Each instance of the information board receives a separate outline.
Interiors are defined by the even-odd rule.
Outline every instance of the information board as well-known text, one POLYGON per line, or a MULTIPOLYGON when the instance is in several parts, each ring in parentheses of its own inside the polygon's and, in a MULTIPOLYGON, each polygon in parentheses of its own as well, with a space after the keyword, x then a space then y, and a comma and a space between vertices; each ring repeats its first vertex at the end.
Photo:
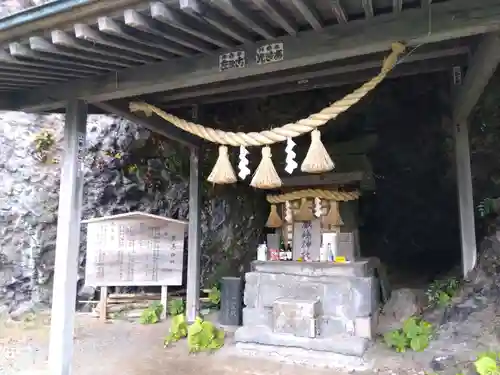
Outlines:
POLYGON ((186 225, 180 222, 138 216, 132 217, 112 218, 93 222, 88 220, 87 241, 86 276, 85 284, 92 286, 173 286, 182 284, 184 237, 186 225))

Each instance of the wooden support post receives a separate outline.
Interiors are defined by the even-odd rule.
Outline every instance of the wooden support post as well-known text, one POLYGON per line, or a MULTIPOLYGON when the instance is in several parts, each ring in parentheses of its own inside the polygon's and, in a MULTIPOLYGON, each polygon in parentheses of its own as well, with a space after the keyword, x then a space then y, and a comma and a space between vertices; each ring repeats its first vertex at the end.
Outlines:
POLYGON ((190 150, 190 168, 189 191, 189 213, 188 236, 188 259, 186 303, 186 312, 188 322, 193 322, 199 313, 200 279, 200 215, 201 217, 200 208, 201 204, 200 193, 199 168, 199 148, 192 147, 190 150))
POLYGON ((77 279, 78 279, 78 265, 80 238, 80 228, 83 182, 82 160, 85 146, 87 114, 87 104, 82 101, 77 100, 67 103, 65 122, 64 145, 65 154, 62 161, 60 187, 54 276, 49 355, 50 375, 69 375, 71 371, 73 348, 73 337, 77 279))
POLYGON ((166 319, 167 317, 168 297, 168 286, 162 286, 161 289, 161 294, 160 303, 162 304, 163 308, 161 316, 161 319, 166 319))
POLYGON ((473 193, 468 128, 467 120, 496 69, 500 61, 500 34, 492 33, 484 36, 469 64, 468 71, 462 84, 462 76, 460 68, 455 67, 453 71, 453 106, 452 111, 455 139, 456 165, 461 236, 462 262, 463 275, 466 279, 477 264, 477 253, 475 233, 473 193))
POLYGON ((107 320, 107 307, 108 291, 108 287, 106 286, 101 286, 100 293, 100 306, 99 317, 101 322, 106 322, 107 320))
POLYGON ((465 279, 474 268, 477 260, 477 254, 475 233, 474 212, 473 192, 468 131, 467 121, 463 121, 455 125, 455 141, 456 167, 459 207, 459 213, 461 234, 462 264, 463 275, 465 279))

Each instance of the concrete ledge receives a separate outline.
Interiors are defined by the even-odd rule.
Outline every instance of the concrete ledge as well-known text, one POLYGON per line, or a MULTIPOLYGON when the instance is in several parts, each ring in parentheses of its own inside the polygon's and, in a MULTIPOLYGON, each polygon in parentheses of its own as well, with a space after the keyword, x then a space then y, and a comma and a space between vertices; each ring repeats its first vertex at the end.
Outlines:
POLYGON ((298 262, 256 261, 252 262, 252 271, 266 273, 280 273, 304 276, 316 277, 325 276, 339 276, 362 277, 374 276, 374 269, 375 263, 371 258, 343 264, 310 262, 298 262))
POLYGON ((266 345, 271 345, 283 347, 290 347, 308 349, 315 351, 329 352, 351 356, 362 357, 367 349, 369 342, 366 338, 362 338, 348 335, 339 335, 327 338, 307 338, 284 334, 274 334, 270 328, 260 326, 258 327, 240 327, 235 333, 234 337, 236 342, 251 343, 266 345))
POLYGON ((287 364, 299 365, 312 368, 327 368, 335 370, 352 371, 366 371, 374 368, 374 363, 363 358, 327 352, 315 351, 289 347, 280 347, 269 345, 265 345, 245 343, 236 343, 234 347, 225 348, 227 355, 234 356, 257 358, 274 361, 287 364))

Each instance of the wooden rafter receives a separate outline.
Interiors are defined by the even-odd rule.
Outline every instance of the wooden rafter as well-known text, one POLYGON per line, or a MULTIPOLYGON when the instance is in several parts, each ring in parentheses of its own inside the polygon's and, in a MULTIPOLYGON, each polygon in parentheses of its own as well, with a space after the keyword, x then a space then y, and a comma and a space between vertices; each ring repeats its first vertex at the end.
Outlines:
MULTIPOLYGON (((344 24, 348 22, 348 17, 346 12, 340 2, 340 0, 332 0, 332 10, 339 24, 344 24)), ((363 0, 363 6, 366 12, 365 4, 366 0, 363 0)))
MULTIPOLYGON (((152 19, 161 22, 204 41, 213 44, 222 48, 230 48, 234 46, 234 41, 226 35, 220 32, 213 30, 206 22, 195 19, 168 7, 164 3, 156 1, 150 4, 150 11, 152 19)), ((128 11, 125 11, 125 18, 127 18, 128 11)))
POLYGON ((277 0, 250 0, 263 11, 265 12, 277 23, 290 35, 294 36, 297 34, 298 28, 295 21, 289 16, 287 11, 285 7, 277 0))
POLYGON ((277 36, 275 30, 257 16, 254 11, 244 6, 243 3, 238 0, 218 0, 211 3, 217 6, 226 13, 233 17, 251 29, 252 31, 266 39, 272 39, 277 36))
POLYGON ((319 14, 316 8, 311 4, 309 0, 290 0, 297 10, 301 13, 304 18, 311 26, 315 30, 321 30, 323 27, 323 23, 319 14))
POLYGON ((253 42, 253 36, 243 27, 237 24, 231 19, 225 16, 215 9, 210 7, 198 0, 179 0, 179 4, 181 11, 182 11, 204 20, 211 25, 219 30, 242 43, 249 43, 253 42))
POLYGON ((362 0, 362 4, 366 18, 370 18, 374 17, 374 10, 372 0, 362 0))
POLYGON ((402 11, 403 5, 403 0, 393 0, 393 12, 397 14, 398 14, 402 11))

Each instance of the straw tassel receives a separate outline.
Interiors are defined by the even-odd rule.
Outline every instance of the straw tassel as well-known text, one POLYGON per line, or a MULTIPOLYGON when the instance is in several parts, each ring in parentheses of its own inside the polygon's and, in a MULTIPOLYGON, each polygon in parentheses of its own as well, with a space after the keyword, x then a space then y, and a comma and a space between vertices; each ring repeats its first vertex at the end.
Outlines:
POLYGON ((342 219, 340 215, 339 207, 339 203, 336 201, 330 201, 330 208, 328 213, 325 217, 324 222, 324 224, 329 226, 336 227, 340 226, 344 224, 342 219))
POLYGON ((314 218, 312 207, 312 202, 308 201, 307 198, 302 198, 301 201, 299 210, 294 216, 295 221, 312 221, 314 218))
POLYGON ((301 166, 301 171, 309 173, 320 173, 327 172, 333 170, 335 166, 332 160, 323 144, 321 140, 321 135, 320 131, 316 129, 311 132, 311 144, 304 160, 301 166))
POLYGON ((207 179, 210 182, 214 184, 228 184, 235 183, 237 180, 234 170, 231 164, 229 159, 228 150, 227 146, 223 145, 219 147, 219 153, 218 158, 214 167, 207 179))
POLYGON ((270 213, 268 219, 266 223, 266 227, 271 228, 278 228, 282 227, 283 223, 283 222, 277 211, 277 207, 273 204, 271 207, 270 213))
POLYGON ((260 163, 255 172, 250 185, 253 187, 261 189, 272 189, 280 187, 282 185, 282 181, 278 175, 271 158, 271 150, 269 146, 265 146, 262 150, 262 158, 260 163))

